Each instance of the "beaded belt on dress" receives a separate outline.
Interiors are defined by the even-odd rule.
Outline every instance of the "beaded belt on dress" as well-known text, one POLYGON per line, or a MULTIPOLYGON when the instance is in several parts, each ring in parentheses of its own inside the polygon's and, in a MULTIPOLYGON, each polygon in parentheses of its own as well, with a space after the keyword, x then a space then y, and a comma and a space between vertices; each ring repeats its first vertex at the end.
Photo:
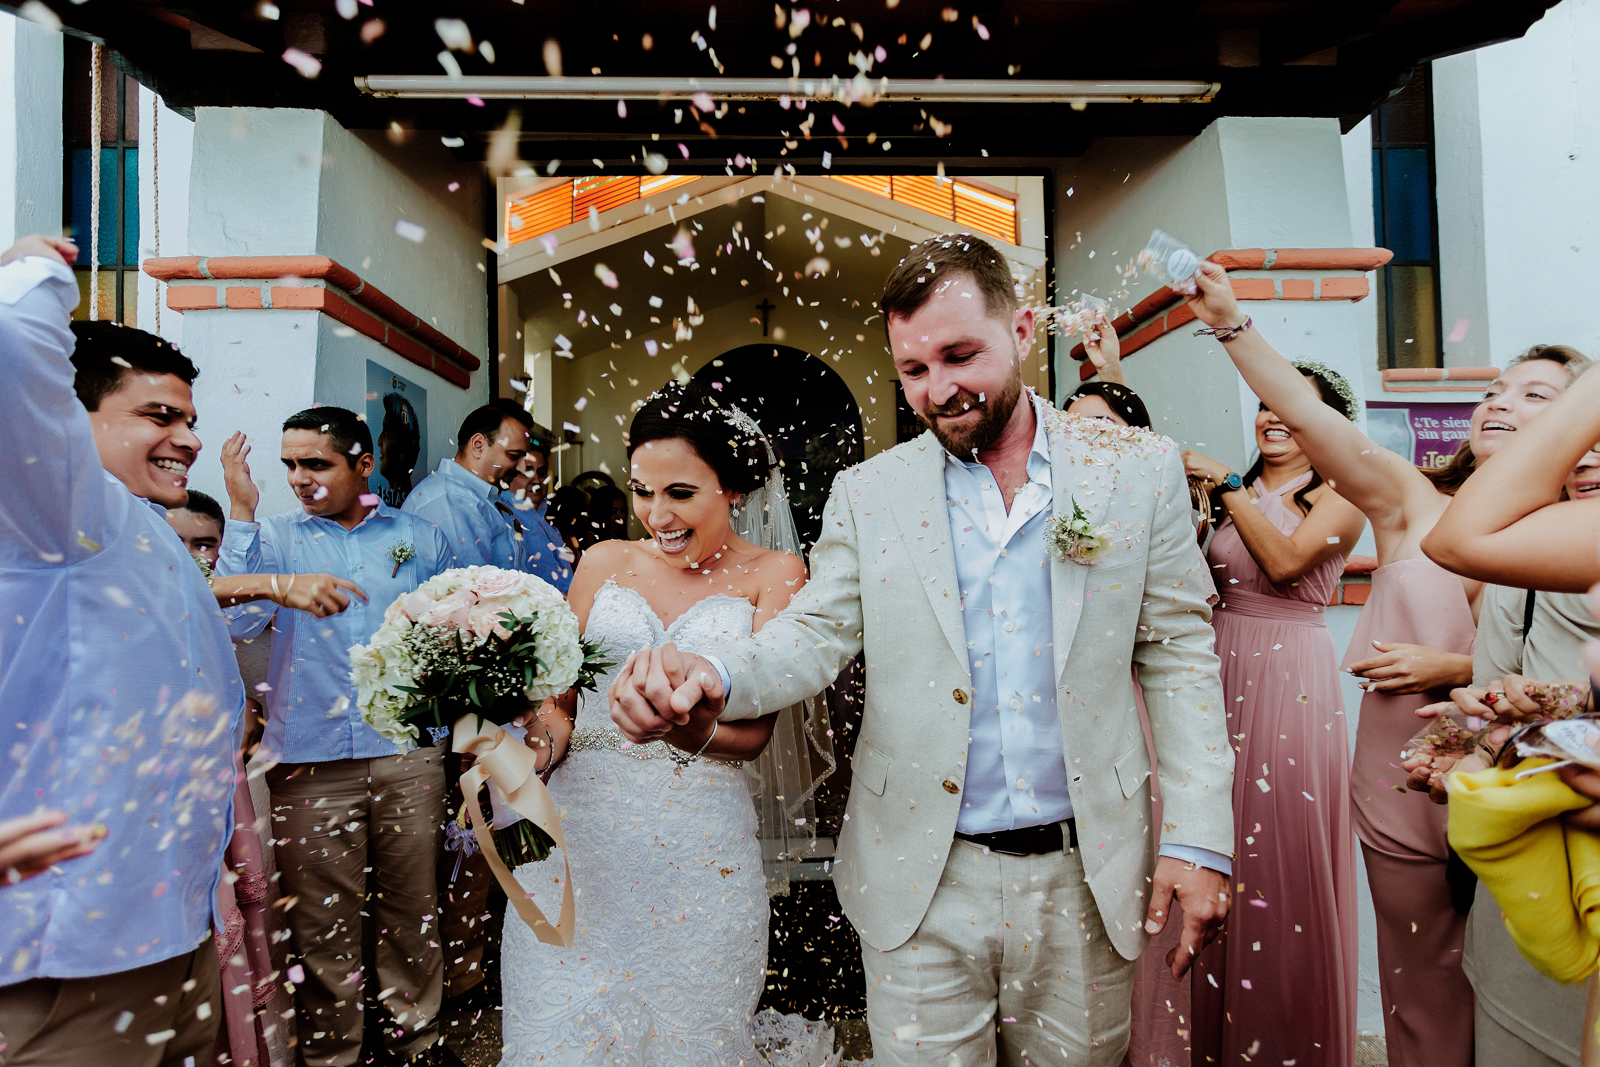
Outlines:
MULTIPOLYGON (((672 747, 663 741, 638 744, 629 741, 617 731, 603 728, 586 727, 575 730, 568 743, 567 753, 608 750, 617 751, 636 759, 671 759, 672 747)), ((743 766, 739 761, 709 760, 733 767, 743 766)))

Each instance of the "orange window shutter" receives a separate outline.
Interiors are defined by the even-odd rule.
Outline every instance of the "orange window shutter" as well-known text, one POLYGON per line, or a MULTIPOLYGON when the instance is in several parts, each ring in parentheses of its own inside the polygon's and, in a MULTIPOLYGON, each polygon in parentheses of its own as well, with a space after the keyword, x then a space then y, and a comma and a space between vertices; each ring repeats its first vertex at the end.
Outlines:
POLYGON ((570 224, 573 220, 573 182, 563 182, 522 197, 508 199, 506 207, 506 240, 508 245, 515 245, 570 224))
POLYGON ((897 176, 892 181, 893 198, 897 201, 949 220, 954 220, 952 182, 935 176, 919 175, 897 176))
POLYGON ((956 181, 954 190, 955 222, 1008 243, 1017 243, 1017 206, 1015 201, 992 192, 956 181))
POLYGON ((591 208, 600 213, 639 199, 640 177, 636 176, 596 177, 580 179, 576 182, 573 206, 574 221, 581 221, 587 218, 591 208))
POLYGON ((884 197, 891 197, 891 179, 887 176, 834 175, 833 179, 844 184, 884 197))

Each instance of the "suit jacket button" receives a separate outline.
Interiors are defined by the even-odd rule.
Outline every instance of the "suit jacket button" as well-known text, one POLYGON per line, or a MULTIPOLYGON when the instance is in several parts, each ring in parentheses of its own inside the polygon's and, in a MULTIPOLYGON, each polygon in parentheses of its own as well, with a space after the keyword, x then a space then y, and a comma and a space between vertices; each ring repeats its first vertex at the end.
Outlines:
POLYGON ((968 701, 968 694, 962 689, 958 688, 953 691, 953 699, 959 704, 965 705, 968 701))
POLYGON ((952 779, 945 779, 942 784, 943 788, 950 794, 955 794, 959 793, 959 787, 952 779))

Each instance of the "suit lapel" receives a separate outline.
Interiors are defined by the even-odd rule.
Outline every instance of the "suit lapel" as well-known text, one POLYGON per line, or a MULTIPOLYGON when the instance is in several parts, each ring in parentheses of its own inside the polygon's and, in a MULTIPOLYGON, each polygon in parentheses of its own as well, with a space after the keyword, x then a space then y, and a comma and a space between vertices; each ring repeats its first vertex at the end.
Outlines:
POLYGON ((960 604, 960 590, 950 538, 950 525, 944 477, 945 451, 931 432, 926 432, 916 441, 920 448, 909 450, 906 468, 899 475, 900 486, 889 494, 897 525, 937 620, 959 662, 966 665, 966 639, 960 604))
MULTIPOLYGON (((1046 404, 1048 439, 1050 443, 1053 517, 1072 516, 1074 499, 1096 526, 1103 524, 1110 510, 1114 473, 1103 464, 1090 464, 1091 449, 1064 427, 1061 414, 1046 404)), ((1085 606, 1087 581, 1091 567, 1063 561, 1052 551, 1050 557, 1053 635, 1058 683, 1065 670, 1068 656, 1085 606)))

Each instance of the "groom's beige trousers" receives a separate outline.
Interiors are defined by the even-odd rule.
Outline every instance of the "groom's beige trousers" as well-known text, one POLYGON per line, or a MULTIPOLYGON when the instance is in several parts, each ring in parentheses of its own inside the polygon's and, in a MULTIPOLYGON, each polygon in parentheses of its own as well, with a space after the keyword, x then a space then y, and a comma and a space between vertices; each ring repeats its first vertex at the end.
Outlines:
POLYGON ((900 947, 884 953, 862 943, 874 1063, 890 1066, 971 1067, 975 1065, 1116 1067, 1127 1047, 1134 963, 1123 959, 1111 945, 1085 879, 1077 850, 1020 857, 990 852, 957 838, 928 911, 914 935, 900 947))

